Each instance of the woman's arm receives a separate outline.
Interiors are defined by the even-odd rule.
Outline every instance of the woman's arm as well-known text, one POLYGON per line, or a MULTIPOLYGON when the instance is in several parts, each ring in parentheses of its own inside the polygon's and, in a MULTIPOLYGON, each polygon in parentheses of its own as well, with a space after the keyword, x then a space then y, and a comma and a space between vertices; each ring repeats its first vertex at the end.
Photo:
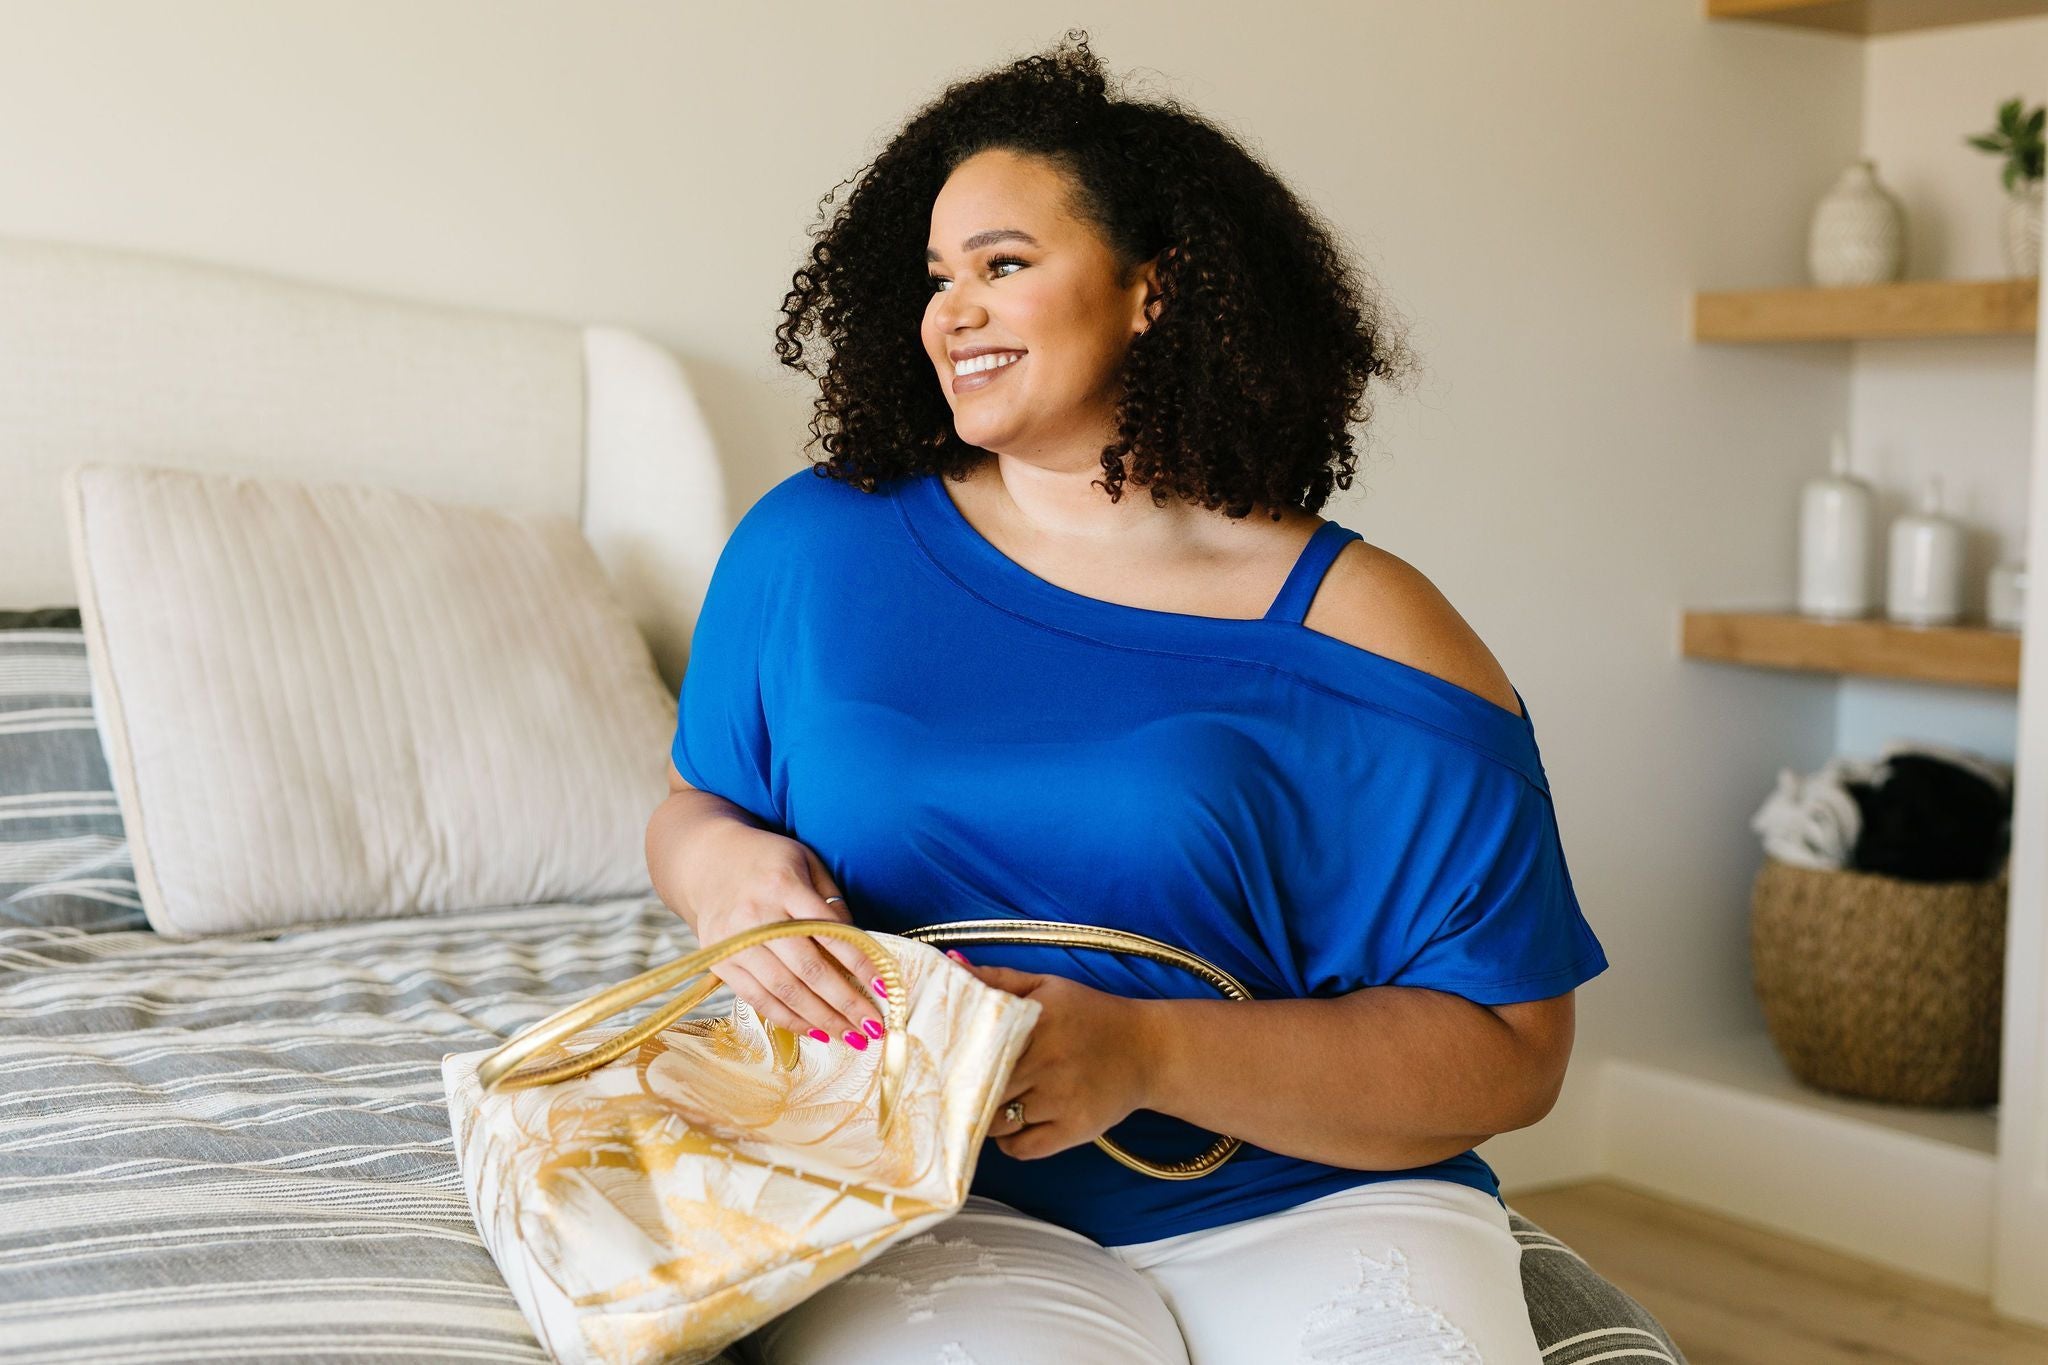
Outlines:
POLYGON ((1485 1006, 1445 991, 1380 985, 1338 997, 1250 1001, 1160 999, 1117 996, 1064 977, 969 962, 950 952, 986 984, 1035 1001, 1042 1010, 1000 1099, 1024 1102, 1024 1122, 999 1116, 989 1133, 1007 1156, 1030 1161, 1090 1141, 1140 1108, 1165 1113, 1280 1153, 1361 1170, 1408 1170, 1454 1156, 1495 1134, 1535 1123, 1555 1104, 1572 1047, 1574 1003, 1570 992, 1545 1000, 1485 1006))
POLYGON ((1134 1042, 1146 1056, 1143 1106, 1281 1153, 1353 1169, 1403 1170, 1447 1159, 1496 1134, 1531 1125, 1550 1112, 1561 1086, 1572 1043, 1573 995, 1491 1008, 1452 994, 1420 988, 1380 985, 1335 998, 1255 1001, 1131 999, 1134 1042))

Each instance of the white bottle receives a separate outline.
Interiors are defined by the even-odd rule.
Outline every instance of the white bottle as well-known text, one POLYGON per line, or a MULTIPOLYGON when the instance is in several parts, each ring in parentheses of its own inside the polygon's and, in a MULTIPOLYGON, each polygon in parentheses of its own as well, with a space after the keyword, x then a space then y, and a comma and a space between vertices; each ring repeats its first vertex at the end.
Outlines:
POLYGON ((1853 619, 1869 615, 1873 607, 1870 570, 1873 535, 1873 491, 1870 484, 1851 475, 1846 437, 1834 434, 1829 475, 1807 480, 1801 498, 1797 610, 1804 615, 1835 619, 1853 619))
POLYGON ((2023 630, 2027 574, 2025 560, 2002 562, 1990 571, 1987 587, 1988 605, 1987 618, 1990 625, 1995 628, 2016 631, 2023 630))
POLYGON ((1889 548, 1887 614, 1894 622, 1917 625, 1946 625, 1960 620, 1964 541, 1963 528, 1942 514, 1939 476, 1930 474, 1924 481, 1919 511, 1898 516, 1890 527, 1889 548))

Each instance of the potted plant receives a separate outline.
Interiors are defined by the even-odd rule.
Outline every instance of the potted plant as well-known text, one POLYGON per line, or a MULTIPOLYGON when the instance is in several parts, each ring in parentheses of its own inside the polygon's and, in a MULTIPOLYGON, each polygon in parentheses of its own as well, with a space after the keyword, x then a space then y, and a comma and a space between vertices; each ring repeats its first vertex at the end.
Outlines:
POLYGON ((1966 138, 1970 146, 2006 157, 2001 176, 2009 197, 2004 224, 2004 244, 2010 267, 2016 277, 2039 276, 2043 193, 2043 127, 2048 118, 2048 107, 2037 107, 2029 113, 2023 111, 2021 98, 2015 96, 1998 107, 1998 127, 1989 133, 1966 138))

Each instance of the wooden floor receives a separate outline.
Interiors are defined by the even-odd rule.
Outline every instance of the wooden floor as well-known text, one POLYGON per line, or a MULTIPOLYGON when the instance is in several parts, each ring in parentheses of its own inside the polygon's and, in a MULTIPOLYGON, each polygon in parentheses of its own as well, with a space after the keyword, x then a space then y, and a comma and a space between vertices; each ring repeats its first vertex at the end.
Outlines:
POLYGON ((1509 1206, 1562 1240, 1659 1319, 1693 1365, 2048 1365, 2048 1330, 1995 1317, 1983 1299, 1603 1180, 1506 1197, 1509 1206))

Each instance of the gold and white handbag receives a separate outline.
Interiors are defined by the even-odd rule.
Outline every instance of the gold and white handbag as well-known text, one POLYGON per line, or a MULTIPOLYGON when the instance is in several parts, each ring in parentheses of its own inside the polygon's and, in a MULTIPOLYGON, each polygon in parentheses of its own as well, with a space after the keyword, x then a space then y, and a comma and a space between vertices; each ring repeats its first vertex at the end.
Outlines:
MULTIPOLYGON (((558 1362, 701 1362, 898 1242, 949 1217, 963 1207, 982 1142, 1042 1006, 985 984, 932 946, 1043 942, 1141 955, 1195 972, 1231 1000, 1251 999, 1235 979, 1195 955, 1141 934, 1053 921, 992 919, 927 925, 904 935, 865 931, 836 920, 800 919, 755 926, 563 1008, 494 1050, 447 1055, 442 1064, 458 1161, 478 1230, 537 1337, 558 1362), (708 968, 756 944, 791 935, 841 938, 861 948, 887 989, 881 1047, 803 1049, 794 1033, 765 1022, 737 996, 727 1018, 683 1019, 721 984, 708 968), (592 1025, 702 975, 704 979, 626 1030, 591 1031, 592 1025)), ((1192 1179, 1218 1167, 1240 1144, 1222 1135, 1204 1154, 1184 1162, 1150 1163, 1101 1136, 1095 1144, 1132 1169, 1165 1179, 1192 1179)))

